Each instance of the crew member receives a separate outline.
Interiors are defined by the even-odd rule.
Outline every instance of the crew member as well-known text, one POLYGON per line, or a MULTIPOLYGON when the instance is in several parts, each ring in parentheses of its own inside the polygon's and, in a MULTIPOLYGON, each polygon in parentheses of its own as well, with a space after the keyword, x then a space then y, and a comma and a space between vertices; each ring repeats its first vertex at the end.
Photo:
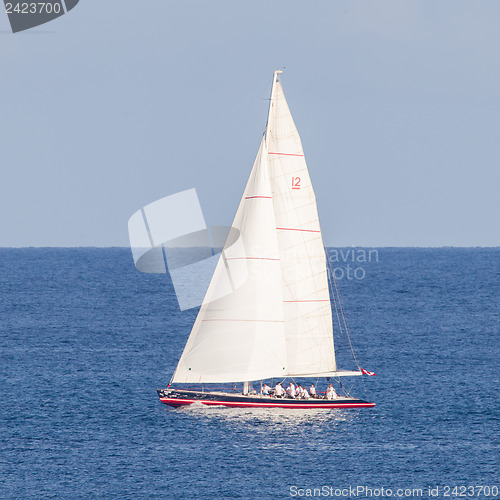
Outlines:
POLYGON ((329 384, 328 388, 326 392, 326 396, 325 397, 330 400, 332 399, 336 399, 338 396, 332 384, 329 384))
POLYGON ((285 395, 285 392, 281 384, 281 382, 278 382, 275 387, 275 396, 281 398, 285 395))
POLYGON ((317 398, 317 395, 315 387, 313 383, 312 382, 309 391, 311 397, 313 398, 317 398))

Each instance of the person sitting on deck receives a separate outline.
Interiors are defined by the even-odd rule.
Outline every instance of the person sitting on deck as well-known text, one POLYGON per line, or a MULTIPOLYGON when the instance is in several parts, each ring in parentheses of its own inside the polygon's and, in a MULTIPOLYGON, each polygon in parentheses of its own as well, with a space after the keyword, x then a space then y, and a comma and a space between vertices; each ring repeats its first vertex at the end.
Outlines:
POLYGON ((296 394, 296 390, 294 385, 292 381, 290 381, 289 386, 286 391, 289 398, 295 398, 296 394))
POLYGON ((312 398, 317 398, 317 395, 315 387, 313 383, 311 383, 311 386, 309 390, 310 396, 312 398))
POLYGON ((309 399, 310 396, 306 388, 305 387, 301 387, 300 398, 305 399, 309 399))
POLYGON ((264 395, 268 396, 270 393, 271 388, 265 383, 264 383, 262 387, 262 395, 264 395))
POLYGON ((301 398, 302 396, 302 389, 303 391, 301 384, 297 384, 295 391, 295 394, 297 398, 301 398))
POLYGON ((338 396, 332 384, 329 384, 328 388, 326 392, 325 398, 330 400, 332 399, 336 399, 338 396))
POLYGON ((278 382, 275 387, 275 389, 274 393, 276 397, 281 398, 285 395, 285 392, 281 384, 281 382, 278 382))

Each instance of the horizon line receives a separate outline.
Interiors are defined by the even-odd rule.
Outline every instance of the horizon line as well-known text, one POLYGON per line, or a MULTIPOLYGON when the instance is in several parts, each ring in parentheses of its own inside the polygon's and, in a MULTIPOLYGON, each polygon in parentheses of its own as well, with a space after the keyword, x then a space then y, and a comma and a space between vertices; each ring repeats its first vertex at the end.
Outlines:
MULTIPOLYGON (((500 248, 500 245, 421 245, 384 245, 380 246, 374 245, 326 245, 325 248, 357 248, 362 249, 367 248, 382 249, 399 248, 403 249, 408 248, 432 249, 453 248, 473 249, 474 248, 486 248, 495 249, 500 248)), ((0 246, 0 250, 5 249, 127 249, 131 250, 131 246, 98 246, 94 245, 64 246, 39 246, 31 245, 29 246, 0 246)))

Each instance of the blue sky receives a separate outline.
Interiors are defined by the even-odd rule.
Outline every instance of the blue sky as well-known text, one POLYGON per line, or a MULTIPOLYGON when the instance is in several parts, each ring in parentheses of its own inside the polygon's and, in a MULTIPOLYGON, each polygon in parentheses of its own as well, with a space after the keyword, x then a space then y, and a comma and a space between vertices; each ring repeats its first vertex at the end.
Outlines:
POLYGON ((82 0, 74 10, 53 22, 24 33, 11 34, 6 14, 0 15, 1 165, 0 201, 1 217, 0 246, 128 246, 127 220, 138 208, 169 194, 196 187, 208 225, 230 225, 259 145, 264 126, 273 69, 284 66, 283 86, 301 137, 315 189, 326 243, 333 246, 500 246, 500 29, 500 3, 496 1, 319 1, 182 1, 82 0))

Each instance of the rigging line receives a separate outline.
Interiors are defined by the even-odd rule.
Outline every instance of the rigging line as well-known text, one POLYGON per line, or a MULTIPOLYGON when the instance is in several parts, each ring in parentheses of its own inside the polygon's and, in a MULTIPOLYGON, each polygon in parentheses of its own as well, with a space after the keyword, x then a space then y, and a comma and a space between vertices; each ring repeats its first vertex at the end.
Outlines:
POLYGON ((339 307, 341 314, 348 341, 356 364, 359 370, 360 368, 351 339, 349 333, 341 301, 339 292, 336 281, 335 276, 331 267, 331 262, 327 258, 330 271, 331 280, 330 281, 330 286, 332 281, 335 287, 336 294, 338 302, 339 307))
POLYGON ((340 388, 341 388, 345 395, 349 397, 350 395, 349 391, 345 388, 339 376, 338 379, 333 378, 340 384, 340 388))
POLYGON ((265 86, 265 88, 263 88, 260 94, 260 99, 263 100, 270 101, 271 99, 270 97, 264 97, 264 95, 268 95, 269 96, 269 87, 268 82, 265 86))
POLYGON ((349 333, 344 313, 340 298, 340 294, 337 286, 336 281, 334 276, 332 276, 333 283, 334 283, 339 302, 339 306, 341 313, 343 321, 350 347, 354 357, 355 362, 359 370, 361 370, 359 363, 357 359, 351 339, 349 333))
POLYGON ((340 333, 341 331, 342 338, 344 338, 344 332, 341 324, 337 306, 337 300, 334 293, 333 289, 331 285, 330 279, 329 278, 329 283, 331 291, 334 304, 334 306, 339 327, 340 333))
MULTIPOLYGON (((354 347, 351 340, 346 321, 341 301, 340 295, 334 275, 332 271, 330 259, 327 258, 328 264, 330 270, 331 280, 335 286, 336 294, 338 301, 339 307, 341 314, 346 334, 353 356, 355 362, 359 370, 361 370, 360 366, 355 353, 354 347)), ((324 245, 324 239, 323 241, 323 247, 324 245)), ((335 304, 335 299, 334 302, 335 304)))
MULTIPOLYGON (((356 382, 352 382, 349 389, 348 390, 349 396, 350 394, 350 393, 354 387, 356 382)), ((365 396, 366 398, 366 394, 365 392, 365 396)))
MULTIPOLYGON (((331 279, 333 275, 333 271, 331 265, 330 259, 325 255, 326 259, 328 263, 329 271, 328 281, 329 289, 330 290, 333 301, 340 332, 342 337, 343 338, 344 338, 344 334, 338 311, 337 304, 337 300, 332 286, 331 279)), ((327 254, 326 247, 324 246, 324 242, 323 240, 323 245, 325 249, 325 254, 327 254)))
MULTIPOLYGON (((329 271, 330 276, 327 276, 328 285, 331 292, 331 295, 333 299, 334 305, 340 332, 341 332, 341 337, 343 340, 344 336, 338 312, 334 293, 331 284, 331 280, 333 277, 333 273, 330 260, 328 255, 327 248, 325 245, 323 234, 320 226, 320 234, 324 252, 325 258, 328 264, 329 271)), ((333 339, 333 321, 332 323, 332 341, 333 339)), ((334 343, 334 357, 335 355, 335 341, 334 343)), ((320 224, 319 221, 319 215, 318 218, 318 224, 320 224)), ((354 357, 356 360, 355 356, 354 357)))

